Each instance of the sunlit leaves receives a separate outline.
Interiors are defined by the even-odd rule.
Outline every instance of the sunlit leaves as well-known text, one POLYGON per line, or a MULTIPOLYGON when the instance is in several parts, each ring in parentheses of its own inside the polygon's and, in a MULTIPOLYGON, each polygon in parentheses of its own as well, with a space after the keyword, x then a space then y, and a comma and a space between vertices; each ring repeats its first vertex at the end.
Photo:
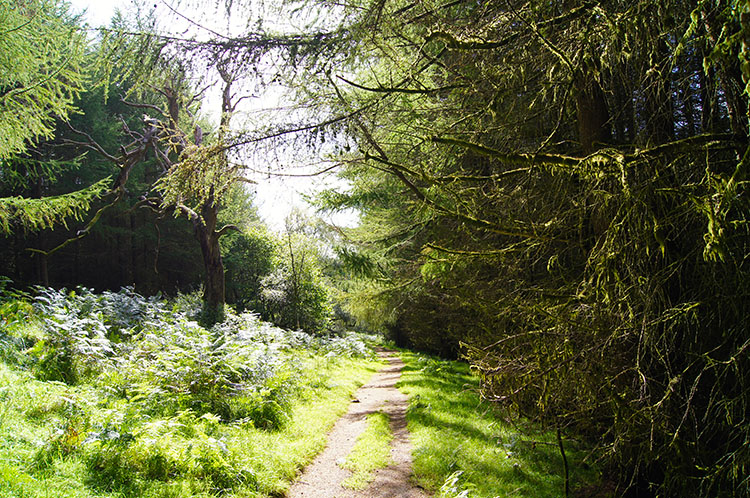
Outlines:
POLYGON ((184 205, 192 208, 200 206, 211 206, 219 202, 220 197, 232 187, 241 176, 241 168, 228 162, 223 143, 207 146, 192 145, 185 148, 181 154, 179 162, 175 163, 166 174, 156 184, 156 188, 163 194, 163 205, 168 206, 177 206, 184 205))
POLYGON ((9 233, 18 226, 25 230, 36 231, 52 227, 58 224, 66 225, 67 220, 72 219, 81 221, 95 199, 99 198, 107 191, 110 178, 106 178, 82 190, 66 194, 39 199, 18 196, 6 198, 0 198, 0 233, 9 233))
POLYGON ((0 159, 24 152, 28 145, 39 138, 50 138, 56 117, 64 118, 73 110, 72 101, 82 90, 85 79, 83 74, 82 61, 86 43, 85 37, 68 13, 66 5, 56 0, 32 0, 20 3, 14 0, 0 0, 0 116, 0 159))

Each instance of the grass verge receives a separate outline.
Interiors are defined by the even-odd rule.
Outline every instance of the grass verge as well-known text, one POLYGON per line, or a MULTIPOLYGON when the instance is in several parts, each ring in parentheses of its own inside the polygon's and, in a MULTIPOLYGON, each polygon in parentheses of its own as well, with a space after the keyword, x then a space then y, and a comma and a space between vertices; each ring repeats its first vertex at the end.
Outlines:
POLYGON ((393 435, 390 429, 390 419, 386 413, 377 412, 367 416, 367 427, 358 438, 353 449, 341 466, 353 472, 352 476, 342 482, 343 487, 359 490, 366 488, 374 478, 374 470, 388 466, 391 462, 390 452, 393 435))
POLYGON ((205 497, 250 498, 282 496, 300 468, 309 462, 325 445, 327 432, 338 417, 346 411, 352 393, 368 379, 381 364, 371 360, 339 358, 333 360, 301 352, 299 361, 304 364, 305 390, 292 404, 290 420, 278 430, 267 430, 240 423, 221 423, 216 416, 194 414, 188 410, 174 417, 161 419, 128 412, 128 406, 114 406, 88 385, 68 386, 60 382, 41 382, 27 372, 14 369, 0 362, 0 498, 171 498, 205 497), (120 434, 97 429, 100 440, 90 441, 93 428, 112 426, 111 416, 127 413, 130 442, 120 434))
MULTIPOLYGON (((407 420, 413 443, 413 466, 415 475, 420 485, 442 498, 485 498, 502 497, 558 498, 564 495, 563 464, 554 431, 523 430, 511 424, 491 406, 481 402, 478 396, 478 380, 464 363, 446 361, 410 352, 402 352, 401 356, 405 365, 398 387, 410 398, 407 420)), ((569 440, 564 442, 573 488, 596 481, 598 477, 596 470, 584 463, 585 450, 569 440)))

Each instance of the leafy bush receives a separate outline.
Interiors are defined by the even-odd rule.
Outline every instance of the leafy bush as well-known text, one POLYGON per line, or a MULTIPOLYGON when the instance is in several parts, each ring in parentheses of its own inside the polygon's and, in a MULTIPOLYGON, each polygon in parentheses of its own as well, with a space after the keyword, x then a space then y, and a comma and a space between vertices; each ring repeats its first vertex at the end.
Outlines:
POLYGON ((260 303, 263 316, 278 325, 286 328, 301 329, 311 333, 322 333, 328 329, 333 313, 328 285, 323 275, 322 250, 299 227, 291 232, 288 227, 284 239, 277 241, 275 270, 260 280, 260 303))
MULTIPOLYGON (((148 410, 155 413, 173 413, 178 410, 190 409, 200 413, 214 413, 226 420, 249 419, 259 426, 277 427, 285 418, 281 412, 285 409, 292 373, 284 371, 283 362, 278 353, 279 344, 268 345, 243 339, 240 335, 221 328, 209 331, 186 319, 180 318, 173 323, 162 323, 158 330, 146 329, 138 339, 137 345, 130 350, 127 356, 120 357, 115 377, 129 385, 119 387, 119 392, 128 392, 148 410), (123 379, 118 372, 128 372, 129 377, 123 379)), ((118 380, 110 376, 105 382, 112 383, 118 380)))
POLYGON ((114 352, 107 337, 107 330, 102 313, 95 309, 98 300, 91 292, 84 289, 78 298, 74 292, 67 294, 65 290, 41 289, 36 299, 35 306, 42 316, 46 336, 36 343, 30 352, 37 361, 35 368, 38 377, 43 380, 55 380, 73 384, 84 378, 99 373, 107 359, 114 352))
POLYGON ((336 357, 361 357, 369 354, 365 344, 354 335, 328 338, 277 328, 248 313, 237 315, 230 312, 225 320, 208 330, 189 318, 196 315, 194 305, 198 301, 182 295, 169 306, 163 301, 138 295, 131 288, 96 294, 87 289, 72 291, 41 288, 33 306, 44 328, 44 335, 29 352, 35 361, 33 370, 39 379, 61 381, 71 384, 96 377, 95 384, 115 398, 125 398, 152 415, 171 416, 183 410, 191 410, 198 414, 215 414, 225 421, 241 420, 259 427, 274 429, 280 427, 288 417, 290 399, 300 388, 300 364, 290 359, 293 351, 299 349, 321 352, 336 357))
POLYGON ((11 363, 18 364, 23 362, 23 357, 20 353, 38 338, 39 332, 33 319, 33 307, 30 302, 30 298, 28 294, 7 288, 11 282, 8 278, 0 276, 0 359, 11 363))
POLYGON ((242 466, 235 454, 230 452, 223 436, 219 434, 219 419, 211 414, 198 417, 188 409, 179 413, 173 417, 142 424, 132 433, 122 433, 111 429, 89 434, 86 447, 86 462, 90 475, 90 482, 100 489, 111 490, 134 487, 139 480, 150 480, 165 481, 178 478, 191 477, 207 483, 211 491, 218 492, 238 486, 254 485, 255 479, 253 473, 242 466))
MULTIPOLYGON (((343 407, 356 385, 350 371, 355 366, 361 379, 364 368, 348 357, 370 355, 359 336, 323 337, 277 328, 253 314, 228 312, 226 320, 207 330, 191 318, 197 316, 194 296, 185 294, 170 302, 142 297, 131 290, 96 294, 87 289, 67 290, 38 289, 38 296, 17 305, 18 326, 13 335, 24 338, 24 344, 11 346, 26 361, 0 366, 0 473, 13 469, 11 493, 33 487, 28 496, 59 495, 63 487, 48 487, 46 483, 54 481, 56 486, 78 486, 82 497, 110 493, 127 497, 202 496, 226 495, 263 496, 280 493, 288 480, 316 447, 336 412, 328 405, 334 396, 343 407), (303 410, 305 419, 299 421, 301 401, 313 406, 312 411, 303 410), (301 427, 287 427, 293 416, 301 427), (336 384, 329 382, 333 371, 337 372, 336 384)), ((0 331, 10 338, 7 319, 0 331)))
POLYGON ((226 272, 226 290, 227 298, 239 311, 250 310, 262 310, 260 297, 261 287, 261 280, 273 270, 273 261, 275 249, 273 237, 263 229, 259 227, 254 227, 246 231, 231 233, 221 239, 223 260, 226 272))
POLYGON ((42 446, 38 448, 34 456, 34 466, 38 468, 45 468, 58 458, 66 457, 76 451, 84 441, 90 427, 90 420, 88 412, 72 400, 65 400, 61 405, 62 419, 55 430, 49 436, 42 446))

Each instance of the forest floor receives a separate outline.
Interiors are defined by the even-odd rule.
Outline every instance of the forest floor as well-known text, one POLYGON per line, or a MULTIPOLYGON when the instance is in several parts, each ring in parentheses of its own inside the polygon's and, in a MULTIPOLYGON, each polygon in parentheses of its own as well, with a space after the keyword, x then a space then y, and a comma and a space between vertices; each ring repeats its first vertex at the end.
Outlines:
POLYGON ((395 387, 405 363, 393 352, 380 349, 377 354, 389 364, 376 373, 369 382, 357 391, 347 413, 339 419, 330 432, 327 447, 306 469, 287 494, 288 498, 389 498, 393 497, 422 498, 429 496, 413 482, 412 473, 411 445, 406 424, 406 413, 409 398, 395 387), (353 473, 342 466, 352 451, 358 438, 366 429, 368 416, 381 412, 388 416, 393 437, 391 441, 389 466, 375 470, 373 481, 362 490, 349 489, 342 484, 353 473))

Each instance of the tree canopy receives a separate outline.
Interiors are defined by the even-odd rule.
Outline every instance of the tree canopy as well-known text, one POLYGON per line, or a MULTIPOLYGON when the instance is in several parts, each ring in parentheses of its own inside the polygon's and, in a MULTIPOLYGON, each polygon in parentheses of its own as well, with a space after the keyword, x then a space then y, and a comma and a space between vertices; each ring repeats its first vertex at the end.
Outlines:
POLYGON ((483 376, 486 397, 528 416, 592 438, 624 489, 676 495, 747 494, 746 412, 747 360, 747 260, 749 237, 747 184, 748 152, 747 33, 747 5, 731 2, 508 2, 478 3, 460 2, 373 2, 353 6, 349 20, 359 33, 357 53, 368 55, 349 70, 330 68, 330 106, 349 116, 347 133, 357 144, 337 157, 351 189, 324 193, 318 201, 326 209, 356 207, 363 212, 363 226, 350 232, 349 259, 370 277, 352 297, 350 308, 364 319, 378 318, 402 344, 468 358, 483 376))
MULTIPOLYGON (((98 41, 105 75, 125 111, 120 120, 109 106, 86 108, 107 115, 98 130, 75 128, 53 137, 55 119, 66 122, 87 84, 81 69, 85 40, 61 5, 50 0, 3 5, 2 104, 0 155, 5 187, 20 178, 24 195, 0 199, 0 226, 19 240, 19 229, 49 228, 71 214, 86 225, 56 245, 36 248, 46 257, 89 234, 104 205, 84 214, 111 174, 108 205, 125 199, 129 209, 117 225, 123 261, 153 252, 151 244, 134 244, 132 211, 148 208, 160 239, 163 214, 169 211, 188 217, 203 260, 206 309, 220 311, 226 298, 224 260, 227 250, 233 299, 289 326, 326 331, 333 311, 331 295, 341 296, 338 311, 362 326, 387 331, 398 343, 468 360, 481 377, 484 398, 592 444, 623 493, 674 496, 748 496, 750 361, 748 331, 750 229, 747 178, 750 155, 750 7, 746 1, 699 2, 644 0, 638 2, 365 0, 340 4, 312 1, 277 6, 304 28, 248 22, 240 33, 222 33, 191 20, 187 35, 159 31, 156 18, 148 14, 105 31, 98 41), (235 196, 247 170, 259 165, 270 173, 278 156, 301 157, 316 149, 349 187, 319 194, 316 205, 323 210, 358 209, 361 226, 338 232, 335 262, 330 239, 322 250, 298 227, 277 238, 257 228, 218 242, 241 218, 222 215, 224 207, 244 212, 235 196), (243 122, 243 103, 269 89, 285 92, 274 121, 269 110, 243 122), (218 127, 205 127, 197 111, 211 80, 221 89, 218 127), (56 167, 73 171, 78 163, 88 174, 70 176, 92 187, 53 193, 48 184, 56 167), (58 158, 57 148, 36 147, 45 139, 90 152, 58 158), (104 162, 109 175, 92 174, 104 162)), ((243 12, 238 4, 225 2, 228 14, 243 12)))
MULTIPOLYGON (((59 165, 53 158, 32 163, 28 160, 20 162, 13 159, 25 155, 37 140, 52 138, 57 119, 65 120, 74 109, 73 101, 84 89, 86 82, 84 66, 86 38, 65 4, 54 0, 33 0, 26 2, 3 0, 0 4, 0 112, 0 160, 2 164, 0 182, 7 185, 15 185, 47 175, 59 165)), ((0 231, 8 233, 13 222, 28 230, 49 228, 68 218, 80 219, 90 207, 93 200, 101 196, 106 187, 101 183, 96 183, 88 188, 43 200, 13 196, 0 199, 0 231)))

